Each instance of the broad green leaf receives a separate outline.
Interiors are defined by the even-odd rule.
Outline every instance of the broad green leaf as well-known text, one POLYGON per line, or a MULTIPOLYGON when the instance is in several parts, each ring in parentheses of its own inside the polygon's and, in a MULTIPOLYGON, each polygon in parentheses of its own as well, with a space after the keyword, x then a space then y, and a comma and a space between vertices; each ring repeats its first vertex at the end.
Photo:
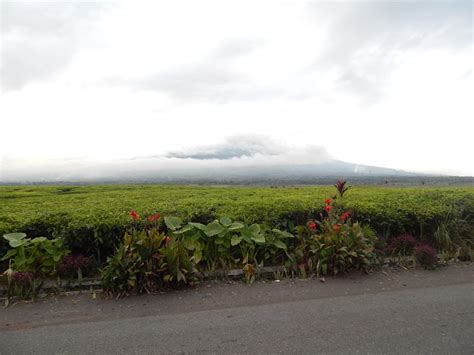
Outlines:
POLYGON ((187 232, 192 230, 194 228, 190 225, 185 225, 183 228, 178 230, 173 233, 178 234, 183 234, 187 232))
POLYGON ((249 230, 253 233, 259 233, 261 230, 260 226, 257 224, 251 224, 253 225, 249 226, 249 230))
POLYGON ((232 224, 232 222, 230 218, 226 217, 222 217, 220 220, 220 222, 223 226, 228 227, 232 224))
POLYGON ((242 236, 234 235, 233 235, 231 239, 231 245, 233 246, 238 245, 241 241, 243 237, 242 236))
POLYGON ((278 229, 273 229, 272 231, 278 235, 279 237, 284 238, 294 238, 294 235, 286 231, 282 231, 278 229))
POLYGON ((207 236, 211 237, 216 235, 219 234, 225 230, 225 229, 218 221, 214 221, 214 222, 209 223, 206 228, 205 233, 207 236))
POLYGON ((273 243, 277 248, 286 250, 287 248, 287 247, 283 242, 279 240, 275 240, 273 243))
POLYGON ((265 238, 263 234, 257 233, 252 233, 251 239, 255 242, 258 243, 265 243, 265 238))
POLYGON ((202 254, 201 250, 197 250, 197 248, 194 253, 194 260, 196 263, 197 265, 202 259, 202 254))
POLYGON ((26 243, 26 242, 30 240, 27 238, 25 233, 11 233, 3 235, 4 238, 9 241, 9 245, 13 248, 19 247, 20 246, 26 243))
POLYGON ((33 238, 31 241, 31 243, 37 244, 42 243, 48 240, 47 239, 46 237, 36 237, 38 238, 33 238))
POLYGON ((228 229, 230 231, 236 231, 241 229, 245 227, 245 225, 243 223, 239 222, 233 222, 228 229))
POLYGON ((206 229, 206 225, 199 223, 192 222, 188 223, 188 224, 202 231, 205 231, 206 229))
POLYGON ((167 228, 174 231, 181 227, 182 221, 179 217, 164 217, 165 225, 166 223, 167 228))
POLYGON ((8 250, 6 254, 0 259, 1 261, 10 259, 12 257, 16 255, 17 253, 17 249, 12 249, 8 250))

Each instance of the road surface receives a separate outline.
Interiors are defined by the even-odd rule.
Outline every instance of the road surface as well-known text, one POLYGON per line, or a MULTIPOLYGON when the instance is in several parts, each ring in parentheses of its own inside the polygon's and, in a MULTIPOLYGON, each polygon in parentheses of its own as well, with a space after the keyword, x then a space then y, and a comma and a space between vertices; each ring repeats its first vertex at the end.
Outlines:
POLYGON ((170 292, 160 295, 131 297, 123 300, 92 299, 89 294, 44 299, 35 304, 17 304, 0 311, 0 354, 111 353, 135 354, 152 353, 325 353, 474 354, 474 265, 463 264, 444 268, 437 271, 390 271, 368 275, 353 275, 342 278, 328 278, 324 284, 316 280, 284 280, 280 282, 268 282, 247 286, 240 283, 205 283, 192 290, 170 292))

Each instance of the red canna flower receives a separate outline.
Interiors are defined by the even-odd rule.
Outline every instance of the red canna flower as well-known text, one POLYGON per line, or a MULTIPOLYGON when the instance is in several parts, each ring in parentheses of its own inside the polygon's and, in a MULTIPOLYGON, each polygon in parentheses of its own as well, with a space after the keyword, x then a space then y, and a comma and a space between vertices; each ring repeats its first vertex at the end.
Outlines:
POLYGON ((326 205, 325 209, 327 213, 328 211, 328 214, 331 210, 331 206, 330 205, 326 205))
POLYGON ((146 219, 150 222, 153 222, 159 219, 162 216, 158 213, 155 214, 150 216, 146 219))
POLYGON ((130 213, 131 218, 136 221, 140 220, 140 216, 138 214, 135 210, 132 210, 130 213))
POLYGON ((298 264, 298 268, 304 270, 306 269, 308 265, 307 264, 306 262, 302 262, 298 264))
POLYGON ((315 223, 311 221, 308 225, 309 228, 314 231, 315 229, 316 231, 317 227, 316 223, 315 223))
POLYGON ((350 212, 347 211, 345 212, 340 216, 339 220, 342 222, 344 222, 349 216, 350 218, 350 212))
POLYGON ((325 200, 325 202, 328 206, 331 202, 331 198, 330 200, 329 198, 325 200))

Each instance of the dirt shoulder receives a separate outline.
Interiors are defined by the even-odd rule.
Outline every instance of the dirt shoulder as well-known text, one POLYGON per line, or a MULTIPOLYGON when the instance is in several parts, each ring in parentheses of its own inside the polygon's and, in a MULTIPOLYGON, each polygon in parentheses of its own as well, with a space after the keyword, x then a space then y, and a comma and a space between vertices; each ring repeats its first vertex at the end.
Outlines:
POLYGON ((418 269, 404 270, 389 268, 369 274, 354 273, 349 275, 337 277, 328 277, 324 283, 316 279, 286 279, 279 281, 261 281, 249 286, 240 282, 225 281, 200 283, 193 288, 166 292, 154 295, 135 296, 118 300, 106 299, 100 294, 94 299, 89 291, 80 294, 43 297, 35 303, 23 302, 16 303, 7 308, 0 309, 0 331, 27 329, 55 325, 152 316, 187 313, 218 309, 245 307, 253 305, 273 304, 315 299, 331 298, 351 295, 372 294, 402 290, 472 283, 474 282, 474 263, 461 263, 429 271, 418 269))

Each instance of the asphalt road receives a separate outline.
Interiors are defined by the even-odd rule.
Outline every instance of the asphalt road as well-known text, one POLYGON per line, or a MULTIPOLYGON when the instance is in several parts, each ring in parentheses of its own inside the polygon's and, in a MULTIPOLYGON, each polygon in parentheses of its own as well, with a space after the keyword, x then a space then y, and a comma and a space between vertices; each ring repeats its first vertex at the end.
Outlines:
POLYGON ((473 266, 464 268, 430 273, 423 271, 329 280, 324 284, 317 281, 269 283, 249 287, 239 284, 222 286, 208 285, 191 292, 160 296, 137 297, 119 301, 101 300, 93 306, 91 302, 79 299, 74 303, 70 299, 48 300, 36 305, 18 305, 4 310, 0 332, 0 354, 111 353, 324 353, 474 354, 474 295, 473 266), (53 316, 54 309, 62 310, 53 316))

